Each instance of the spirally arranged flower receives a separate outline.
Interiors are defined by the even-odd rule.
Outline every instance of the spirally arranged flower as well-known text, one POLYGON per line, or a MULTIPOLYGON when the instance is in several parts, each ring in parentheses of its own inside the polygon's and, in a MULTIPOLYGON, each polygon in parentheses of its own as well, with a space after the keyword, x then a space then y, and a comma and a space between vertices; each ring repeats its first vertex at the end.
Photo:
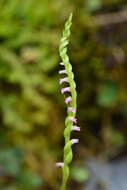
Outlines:
POLYGON ((77 97, 76 86, 74 79, 74 75, 72 71, 72 67, 70 63, 69 58, 67 54, 67 46, 69 43, 70 29, 72 22, 72 15, 71 13, 66 23, 63 31, 63 35, 60 42, 59 51, 62 62, 60 63, 61 67, 63 67, 59 72, 59 73, 61 77, 59 81, 60 84, 62 85, 66 84, 66 86, 61 89, 61 93, 65 95, 65 102, 67 105, 67 116, 65 120, 65 127, 66 125, 64 132, 65 144, 64 149, 63 162, 56 163, 57 168, 58 167, 62 167, 62 184, 60 190, 65 190, 66 188, 67 183, 69 175, 69 165, 71 162, 73 157, 72 146, 72 145, 77 143, 80 141, 77 139, 71 139, 71 131, 80 131, 80 127, 79 127, 75 124, 77 123, 76 114, 77 105, 76 101, 77 97))

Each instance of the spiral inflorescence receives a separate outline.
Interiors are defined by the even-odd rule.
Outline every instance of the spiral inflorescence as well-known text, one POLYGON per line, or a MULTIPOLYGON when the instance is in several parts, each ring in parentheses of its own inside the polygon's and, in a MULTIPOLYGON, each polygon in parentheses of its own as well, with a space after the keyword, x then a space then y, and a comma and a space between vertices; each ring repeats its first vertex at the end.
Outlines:
POLYGON ((71 131, 75 130, 76 131, 80 131, 80 128, 75 124, 77 123, 76 114, 77 105, 76 100, 77 97, 76 86, 74 79, 74 75, 72 71, 72 67, 70 63, 69 58, 67 54, 67 45, 69 44, 70 28, 72 24, 72 15, 71 13, 66 23, 63 31, 63 35, 60 42, 59 51, 62 62, 59 64, 65 68, 61 70, 60 69, 59 74, 64 76, 59 81, 60 84, 68 84, 67 86, 61 89, 61 93, 64 94, 65 94, 65 102, 67 105, 67 116, 65 120, 65 127, 66 125, 64 132, 65 143, 64 150, 63 162, 57 163, 56 166, 61 166, 62 168, 63 173, 63 177, 62 181, 61 190, 65 190, 67 182, 69 175, 69 165, 71 162, 73 157, 72 146, 73 144, 78 143, 78 139, 71 139, 71 131))

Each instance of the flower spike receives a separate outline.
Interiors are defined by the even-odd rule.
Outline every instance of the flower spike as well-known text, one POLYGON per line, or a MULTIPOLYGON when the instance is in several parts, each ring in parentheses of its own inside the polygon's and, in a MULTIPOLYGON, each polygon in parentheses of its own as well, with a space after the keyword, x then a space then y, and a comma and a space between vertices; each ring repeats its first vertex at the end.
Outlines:
POLYGON ((71 131, 80 131, 80 128, 73 124, 77 122, 76 115, 77 101, 76 103, 77 98, 76 85, 74 79, 74 75, 72 71, 72 67, 70 63, 69 58, 67 54, 67 46, 69 43, 70 29, 72 22, 72 14, 70 14, 70 15, 66 23, 65 22, 65 27, 63 31, 63 35, 60 42, 59 51, 62 62, 61 61, 60 65, 64 66, 64 69, 59 71, 59 74, 65 74, 68 76, 59 80, 60 84, 66 82, 70 85, 67 87, 65 87, 61 89, 61 93, 63 94, 67 92, 71 93, 70 94, 70 96, 66 97, 65 100, 64 100, 67 106, 67 116, 65 122, 65 127, 66 125, 64 132, 65 144, 64 148, 63 163, 58 163, 55 165, 60 166, 62 165, 63 176, 62 177, 62 184, 60 190, 65 190, 66 188, 67 183, 69 175, 69 166, 73 158, 72 145, 77 143, 80 141, 77 139, 70 139, 71 133, 71 131))

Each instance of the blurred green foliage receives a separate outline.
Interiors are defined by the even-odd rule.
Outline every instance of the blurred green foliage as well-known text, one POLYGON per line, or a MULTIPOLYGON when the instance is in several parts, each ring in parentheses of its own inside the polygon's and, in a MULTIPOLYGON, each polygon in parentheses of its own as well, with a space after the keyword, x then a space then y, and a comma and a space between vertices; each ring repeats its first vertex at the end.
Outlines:
POLYGON ((108 106, 108 107, 113 105, 116 104, 117 99, 117 95, 118 93, 116 84, 115 84, 111 81, 105 81, 107 82, 103 83, 99 90, 98 95, 98 102, 97 100, 98 104, 99 104, 103 106, 108 106))
POLYGON ((89 175, 89 171, 88 170, 78 166, 73 166, 71 169, 71 178, 78 182, 83 182, 84 183, 87 179, 88 181, 89 175))
MULTIPOLYGON (((103 16, 103 26, 100 21, 98 15, 117 13, 126 8, 126 0, 76 0, 72 1, 64 0, 56 0, 52 1, 44 0, 1 0, 0 5, 0 103, 0 190, 24 190, 31 189, 35 190, 44 189, 57 189, 59 186, 59 171, 54 168, 54 164, 56 160, 60 160, 62 155, 62 135, 64 124, 65 108, 63 99, 59 92, 58 75, 58 64, 59 60, 58 53, 58 47, 63 25, 70 12, 74 12, 71 43, 69 52, 73 66, 78 93, 78 116, 79 124, 83 128, 80 134, 80 147, 77 151, 75 158, 81 161, 91 153, 97 154, 108 150, 108 148, 116 148, 125 144, 127 135, 126 124, 127 126, 127 96, 126 63, 127 45, 126 34, 127 32, 126 21, 115 24, 105 24, 107 17, 103 16)), ((77 175, 74 168, 73 175, 73 179, 80 182, 86 179, 86 173, 79 169, 77 175)))

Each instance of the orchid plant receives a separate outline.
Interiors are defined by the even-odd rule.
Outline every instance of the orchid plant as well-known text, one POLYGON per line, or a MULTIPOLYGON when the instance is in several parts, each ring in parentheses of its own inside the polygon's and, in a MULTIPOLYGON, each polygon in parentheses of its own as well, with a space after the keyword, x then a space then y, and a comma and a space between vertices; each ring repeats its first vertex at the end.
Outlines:
POLYGON ((75 130, 76 131, 80 131, 80 127, 79 127, 75 124, 77 123, 76 114, 77 105, 76 101, 77 97, 76 86, 74 79, 74 75, 72 71, 72 67, 70 63, 69 58, 67 54, 67 45, 69 44, 70 28, 72 24, 72 13, 71 13, 66 23, 63 31, 63 35, 60 42, 59 51, 62 62, 60 63, 61 67, 64 67, 64 69, 60 69, 59 74, 62 76, 59 81, 60 84, 64 84, 64 83, 68 84, 67 86, 62 88, 61 91, 61 93, 65 95, 65 102, 67 106, 67 116, 65 120, 65 127, 66 125, 64 132, 65 144, 64 149, 63 162, 56 163, 56 166, 61 167, 62 167, 62 184, 60 190, 65 190, 66 188, 67 183, 69 175, 69 165, 71 162, 73 157, 72 146, 73 144, 78 143, 79 140, 77 139, 71 139, 71 132, 75 130))

